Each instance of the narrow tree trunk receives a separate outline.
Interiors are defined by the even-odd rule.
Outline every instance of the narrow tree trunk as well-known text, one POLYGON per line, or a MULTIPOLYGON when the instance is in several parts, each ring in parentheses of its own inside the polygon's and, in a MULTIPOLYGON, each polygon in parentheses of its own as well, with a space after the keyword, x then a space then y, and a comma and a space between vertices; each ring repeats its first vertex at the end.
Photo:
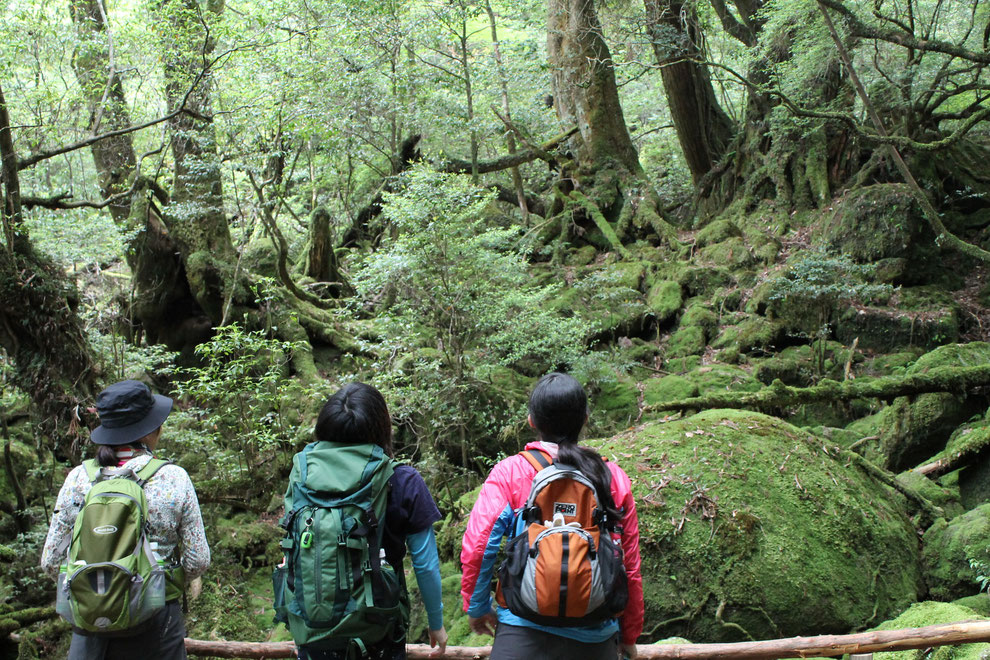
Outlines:
MULTIPOLYGON (((116 198, 108 208, 115 223, 126 233, 141 229, 127 248, 126 257, 132 271, 133 296, 125 311, 133 326, 128 333, 131 340, 139 339, 142 329, 150 343, 168 340, 179 334, 178 329, 189 317, 202 315, 191 296, 178 250, 148 199, 150 181, 133 181, 138 174, 132 137, 129 133, 95 142, 90 147, 99 179, 100 192, 105 199, 116 198)), ((73 68, 90 110, 90 131, 95 134, 123 128, 131 125, 122 83, 116 69, 113 41, 106 9, 101 0, 73 0, 70 4, 70 13, 79 41, 73 60, 73 68)), ((169 348, 178 349, 182 347, 171 342, 169 348)), ((162 194, 161 204, 167 203, 167 198, 162 194)))
MULTIPOLYGON (((172 133, 171 145, 175 168, 171 202, 165 210, 164 220, 182 255, 190 290, 195 300, 214 324, 221 322, 227 286, 233 286, 232 266, 236 258, 224 213, 221 174, 214 126, 183 112, 169 122, 172 133)), ((211 85, 212 77, 207 73, 190 93, 191 86, 214 50, 213 38, 204 27, 223 6, 211 4, 203 14, 195 0, 165 0, 160 7, 159 37, 162 42, 167 98, 170 110, 184 103, 198 115, 209 117, 212 113, 211 85)))
POLYGON ((35 251, 22 224, 17 163, 6 102, 0 86, 0 159, 2 163, 4 247, 0 251, 0 346, 14 365, 14 384, 31 397, 36 423, 42 434, 50 439, 53 449, 72 452, 85 409, 78 404, 96 394, 98 375, 85 332, 75 310, 78 294, 61 269, 49 259, 35 251))
POLYGON ((679 0, 644 0, 647 17, 647 27, 656 59, 661 68, 661 75, 670 112, 685 160, 696 184, 715 165, 724 154, 735 130, 732 122, 718 103, 707 66, 689 59, 702 57, 700 28, 694 10, 679 0))
POLYGON ((549 0, 547 55, 552 69, 551 82, 557 114, 565 126, 578 125, 579 133, 572 142, 580 164, 596 168, 609 161, 636 175, 642 172, 637 153, 627 129, 619 100, 612 59, 603 35, 593 0, 549 0))

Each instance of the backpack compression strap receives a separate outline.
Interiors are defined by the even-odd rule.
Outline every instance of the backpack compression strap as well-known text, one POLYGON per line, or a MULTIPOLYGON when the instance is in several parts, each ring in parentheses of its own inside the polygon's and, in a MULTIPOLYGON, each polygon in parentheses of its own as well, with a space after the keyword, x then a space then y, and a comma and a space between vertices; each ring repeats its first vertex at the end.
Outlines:
MULTIPOLYGON (((143 489, 146 484, 154 474, 165 465, 173 463, 171 460, 152 458, 147 464, 137 471, 130 470, 139 486, 143 489)), ((98 465, 95 459, 86 459, 82 464, 86 472, 88 480, 93 484, 102 479, 104 475, 102 473, 103 466, 98 465)), ((126 472, 123 473, 115 476, 125 476, 126 472)))

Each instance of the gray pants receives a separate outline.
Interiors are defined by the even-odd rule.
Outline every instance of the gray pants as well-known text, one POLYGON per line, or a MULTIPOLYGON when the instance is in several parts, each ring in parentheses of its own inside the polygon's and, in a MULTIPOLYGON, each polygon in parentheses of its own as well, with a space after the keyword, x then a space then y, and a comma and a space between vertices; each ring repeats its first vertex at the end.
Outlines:
POLYGON ((573 660, 577 658, 581 660, 617 660, 619 651, 618 635, 600 643, 590 643, 582 642, 535 629, 498 623, 489 660, 573 660))
POLYGON ((73 632, 68 656, 68 660, 133 660, 138 657, 144 660, 186 660, 187 657, 184 644, 185 628, 179 601, 171 601, 153 617, 146 628, 137 634, 125 637, 102 637, 83 635, 73 632))

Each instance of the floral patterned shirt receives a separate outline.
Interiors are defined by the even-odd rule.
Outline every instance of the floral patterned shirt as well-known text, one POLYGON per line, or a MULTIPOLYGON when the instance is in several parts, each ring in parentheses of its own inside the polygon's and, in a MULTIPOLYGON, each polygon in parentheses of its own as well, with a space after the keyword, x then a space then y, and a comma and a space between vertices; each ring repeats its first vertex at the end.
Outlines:
MULTIPOLYGON (((158 543, 158 553, 167 559, 173 559, 181 543, 181 562, 187 582, 204 573, 210 563, 211 558, 198 501, 192 482, 184 469, 174 464, 169 464, 160 468, 145 485, 144 490, 148 505, 149 540, 158 543)), ((83 504, 85 496, 92 486, 83 466, 79 464, 69 473, 59 493, 41 558, 41 567, 52 576, 56 576, 72 533, 74 522, 83 504)), ((137 472, 153 458, 151 454, 139 453, 122 465, 137 472)))

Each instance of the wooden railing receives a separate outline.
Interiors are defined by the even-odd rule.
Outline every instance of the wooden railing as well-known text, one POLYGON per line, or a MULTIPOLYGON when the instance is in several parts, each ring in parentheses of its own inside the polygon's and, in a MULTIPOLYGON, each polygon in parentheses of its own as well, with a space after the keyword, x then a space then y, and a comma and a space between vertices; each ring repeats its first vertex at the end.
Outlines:
MULTIPOLYGON (((786 658, 818 657, 930 648, 938 646, 983 642, 990 642, 990 621, 970 621, 915 628, 868 632, 846 635, 827 635, 748 642, 713 644, 674 644, 642 645, 638 646, 639 656, 645 660, 776 660, 786 658)), ((185 639, 188 655, 224 658, 295 658, 295 646, 292 642, 265 643, 214 641, 185 639)), ((460 660, 487 658, 491 651, 489 647, 447 647, 445 658, 460 660)), ((427 645, 413 644, 407 646, 407 657, 412 660, 429 658, 434 650, 427 645)))

